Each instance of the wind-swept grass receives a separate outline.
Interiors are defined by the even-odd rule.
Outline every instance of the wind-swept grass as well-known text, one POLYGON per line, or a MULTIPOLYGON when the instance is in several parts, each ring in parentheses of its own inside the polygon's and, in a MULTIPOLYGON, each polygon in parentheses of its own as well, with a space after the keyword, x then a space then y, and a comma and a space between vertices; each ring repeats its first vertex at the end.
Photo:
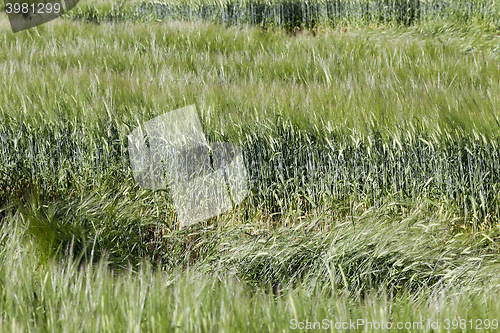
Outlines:
MULTIPOLYGON (((14 36, 5 34, 2 101, 1 150, 3 182, 2 198, 13 203, 33 196, 41 198, 42 205, 59 200, 70 206, 87 200, 89 196, 116 198, 116 193, 137 194, 128 164, 125 136, 138 124, 168 110, 193 103, 197 104, 208 138, 213 141, 228 140, 242 145, 251 180, 252 194, 246 203, 250 210, 256 208, 268 214, 295 212, 299 215, 318 206, 333 205, 344 208, 358 201, 369 207, 386 198, 410 201, 424 197, 438 204, 443 203, 477 230, 498 220, 498 109, 495 96, 499 95, 497 43, 494 31, 444 26, 439 34, 434 27, 408 29, 402 34, 396 30, 372 30, 312 38, 286 38, 284 33, 264 34, 256 30, 244 30, 176 23, 165 25, 114 25, 92 26, 79 23, 60 22, 65 31, 49 30, 54 34, 37 37, 34 46, 29 40, 37 35, 37 30, 14 36)), ((157 200, 150 194, 150 205, 157 200)))
POLYGON ((247 26, 225 27, 199 22, 130 22, 93 24, 64 19, 25 32, 10 34, 4 18, 0 25, 0 193, 2 227, 0 259, 0 330, 58 331, 268 331, 289 330, 291 320, 393 319, 407 321, 440 320, 443 333, 445 318, 492 319, 498 311, 499 181, 499 61, 497 30, 486 24, 427 23, 405 28, 350 28, 292 36, 282 29, 269 32, 247 26), (126 135, 139 124, 165 112, 196 103, 208 141, 230 141, 242 147, 251 187, 250 195, 235 210, 180 231, 168 191, 147 191, 136 186, 129 166, 126 135))
MULTIPOLYGON (((491 323, 481 326, 488 331, 495 331, 491 325, 498 312, 498 242, 492 242, 493 233, 479 235, 474 239, 463 236, 450 237, 443 225, 450 219, 446 214, 429 217, 424 205, 403 219, 391 217, 394 206, 388 206, 354 219, 331 223, 328 217, 312 218, 293 228, 280 230, 264 229, 260 224, 205 228, 187 234, 167 235, 166 240, 197 235, 199 247, 191 249, 191 254, 202 248, 211 248, 210 253, 200 256, 198 261, 185 270, 161 271, 144 263, 133 270, 117 271, 112 269, 104 258, 94 265, 91 259, 82 265, 66 254, 64 261, 40 260, 38 239, 26 237, 26 223, 15 223, 16 216, 9 216, 3 221, 0 257, 1 270, 0 325, 2 331, 41 330, 75 331, 215 331, 240 332, 290 330, 294 321, 327 321, 340 322, 361 319, 380 322, 422 322, 420 332, 446 332, 445 319, 473 321, 489 319, 491 323), (430 330, 428 321, 439 321, 439 328, 430 330), (200 238, 211 244, 202 244, 200 238)), ((175 250, 164 254, 167 261, 179 255, 175 250)), ((370 331, 369 327, 359 326, 357 331, 370 331)))

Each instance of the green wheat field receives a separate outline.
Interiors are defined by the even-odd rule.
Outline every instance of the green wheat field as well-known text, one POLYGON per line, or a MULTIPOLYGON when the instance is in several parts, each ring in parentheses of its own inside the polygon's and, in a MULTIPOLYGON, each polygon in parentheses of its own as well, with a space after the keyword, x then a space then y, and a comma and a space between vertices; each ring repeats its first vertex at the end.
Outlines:
POLYGON ((496 332, 500 322, 500 3, 492 0, 253 0, 131 1, 87 0, 59 19, 13 35, 3 6, 0 23, 0 332, 278 332, 301 331, 355 332, 496 332), (238 207, 207 221, 181 229, 169 191, 142 190, 134 180, 128 157, 127 134, 155 116, 195 103, 208 141, 232 142, 241 146, 249 177, 250 193, 238 207), (343 322, 392 322, 392 329, 363 325, 346 327, 343 322))

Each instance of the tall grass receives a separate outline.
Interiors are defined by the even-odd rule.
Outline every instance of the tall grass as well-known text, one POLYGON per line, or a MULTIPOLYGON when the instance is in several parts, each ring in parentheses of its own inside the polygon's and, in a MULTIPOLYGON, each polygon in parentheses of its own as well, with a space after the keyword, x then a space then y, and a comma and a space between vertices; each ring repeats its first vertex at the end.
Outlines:
POLYGON ((0 36, 0 157, 0 330, 124 331, 273 331, 290 329, 290 319, 307 320, 366 318, 401 320, 492 319, 498 311, 499 187, 498 97, 500 93, 497 30, 485 24, 428 23, 411 27, 350 29, 294 37, 281 30, 265 33, 261 29, 181 22, 155 23, 130 22, 94 24, 63 19, 19 34, 11 34, 4 19, 0 36), (165 112, 195 103, 209 141, 229 141, 242 146, 252 191, 239 207, 210 220, 179 231, 169 192, 141 190, 134 182, 127 157, 126 135, 139 124, 165 112))
MULTIPOLYGON (((496 46, 494 31, 449 29, 446 42, 437 42, 432 25, 423 33, 417 29, 407 30, 404 34, 378 35, 379 30, 320 38, 283 39, 283 33, 265 35, 256 30, 223 30, 213 27, 204 28, 176 23, 171 25, 133 26, 124 30, 113 24, 99 28, 77 23, 66 35, 54 29, 54 37, 41 37, 29 52, 29 33, 16 37, 5 35, 6 48, 4 52, 1 138, 2 201, 14 203, 33 196, 42 198, 42 205, 54 201, 81 202, 90 196, 111 193, 109 197, 121 201, 117 193, 138 194, 129 169, 125 136, 138 124, 168 110, 190 103, 198 104, 207 134, 211 141, 228 140, 242 145, 253 192, 244 205, 268 214, 300 214, 325 206, 347 207, 357 202, 369 207, 387 199, 411 202, 424 197, 438 205, 444 204, 462 218, 464 223, 478 230, 498 222, 498 110, 496 100, 500 86, 493 78, 498 74, 496 46), (54 44, 61 37, 68 49, 63 60, 54 44), (98 36, 91 43, 88 32, 98 36), (7 74, 12 71, 19 73, 15 78, 7 74)), ((151 206, 157 200, 150 196, 151 206)))
MULTIPOLYGON (((450 219, 446 214, 429 217, 424 205, 403 219, 389 217, 391 206, 370 212, 352 222, 348 219, 335 224, 328 223, 328 219, 311 219, 292 229, 278 231, 266 230, 258 225, 220 228, 216 238, 212 229, 203 227, 184 235, 176 234, 178 238, 198 234, 198 247, 215 248, 186 270, 161 271, 145 263, 135 268, 119 271, 108 265, 105 257, 95 264, 90 259, 83 264, 70 256, 71 247, 61 263, 50 259, 40 260, 39 239, 29 237, 28 224, 16 220, 17 216, 7 216, 3 221, 1 230, 0 271, 0 330, 5 331, 155 331, 214 331, 241 332, 290 330, 291 320, 306 321, 345 321, 361 319, 374 321, 411 322, 424 322, 421 331, 446 332, 444 320, 462 319, 471 320, 498 319, 498 275, 497 244, 491 243, 491 234, 471 239, 462 235, 451 238, 441 225, 450 219), (439 320, 439 329, 431 329, 424 323, 439 320), (201 238, 211 242, 210 247, 200 242, 201 238)), ((164 254, 169 260, 179 254, 173 251, 164 254)), ((496 331, 491 327, 481 326, 488 331, 496 331)), ((365 327, 360 327, 358 331, 371 331, 365 327)))
POLYGON ((500 26, 500 13, 497 3, 492 0, 470 0, 466 1, 444 0, 371 0, 367 1, 351 0, 315 0, 311 1, 295 0, 275 0, 271 1, 257 0, 225 0, 221 1, 195 0, 184 1, 176 0, 167 0, 163 1, 131 1, 119 2, 111 7, 109 2, 106 6, 98 5, 82 5, 69 15, 74 17, 85 18, 92 21, 131 19, 142 19, 146 18, 158 20, 172 19, 181 20, 200 19, 232 25, 243 25, 248 24, 269 27, 282 27, 288 30, 323 27, 332 27, 352 25, 386 24, 410 25, 432 21, 448 20, 466 22, 472 20, 478 20, 490 23, 496 26, 500 26))

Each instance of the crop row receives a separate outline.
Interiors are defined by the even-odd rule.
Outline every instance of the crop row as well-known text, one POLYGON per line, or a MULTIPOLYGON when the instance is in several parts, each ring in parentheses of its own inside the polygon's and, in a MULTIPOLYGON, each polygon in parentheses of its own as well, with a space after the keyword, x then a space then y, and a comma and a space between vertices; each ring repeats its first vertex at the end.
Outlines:
MULTIPOLYGON (((251 194, 246 202, 246 206, 262 209, 269 213, 282 213, 292 210, 304 211, 352 201, 375 205, 387 198, 413 201, 424 197, 437 202, 445 202, 456 208, 461 216, 483 221, 496 221, 500 216, 500 156, 498 139, 488 139, 479 135, 432 136, 409 132, 392 135, 384 139, 376 132, 370 135, 347 134, 339 131, 299 130, 285 121, 272 129, 263 127, 251 132, 243 131, 233 140, 242 146, 251 186, 251 194)), ((135 187, 128 163, 126 142, 111 123, 101 126, 101 132, 73 126, 69 123, 61 123, 59 127, 23 128, 4 127, 1 131, 0 168, 2 175, 2 201, 21 199, 29 188, 35 187, 46 201, 56 198, 66 198, 69 193, 79 193, 88 189, 108 187, 108 191, 117 192, 113 188, 126 184, 135 187)))
POLYGON ((157 20, 175 19, 182 20, 202 19, 232 25, 250 24, 268 27, 273 26, 279 26, 287 29, 306 28, 312 28, 319 25, 333 27, 341 25, 363 24, 384 24, 391 23, 409 25, 428 20, 438 20, 449 19, 461 21, 467 21, 474 18, 500 26, 500 9, 494 0, 469 0, 465 1, 453 0, 314 0, 310 1, 298 0, 274 0, 270 1, 258 0, 199 0, 181 1, 177 0, 147 1, 123 3, 112 6, 107 5, 101 9, 94 5, 82 6, 69 15, 94 21, 106 20, 133 19, 151 18, 157 20))

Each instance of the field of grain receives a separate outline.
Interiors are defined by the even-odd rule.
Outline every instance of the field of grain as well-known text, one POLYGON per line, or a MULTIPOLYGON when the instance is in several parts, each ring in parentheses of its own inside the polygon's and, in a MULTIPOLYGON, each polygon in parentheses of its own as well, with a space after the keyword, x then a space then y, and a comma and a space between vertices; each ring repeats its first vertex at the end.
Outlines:
MULTIPOLYGON (((205 332, 290 331, 293 322, 362 320, 423 323, 421 331, 474 330, 480 322, 484 332, 498 329, 500 284, 500 134, 500 37, 498 11, 493 1, 221 1, 101 2, 84 1, 62 19, 12 35, 5 13, 0 22, 0 331, 148 331, 205 332), (240 206, 211 220, 181 229, 168 191, 144 190, 135 183, 128 158, 127 135, 140 124, 163 113, 195 103, 208 140, 240 144, 249 173, 250 193, 240 206), (438 321, 438 329, 427 324, 438 321)), ((372 331, 368 326, 360 326, 350 331, 372 331)), ((323 325, 320 330, 339 331, 323 325)), ((404 328, 380 331, 410 331, 404 328)))

